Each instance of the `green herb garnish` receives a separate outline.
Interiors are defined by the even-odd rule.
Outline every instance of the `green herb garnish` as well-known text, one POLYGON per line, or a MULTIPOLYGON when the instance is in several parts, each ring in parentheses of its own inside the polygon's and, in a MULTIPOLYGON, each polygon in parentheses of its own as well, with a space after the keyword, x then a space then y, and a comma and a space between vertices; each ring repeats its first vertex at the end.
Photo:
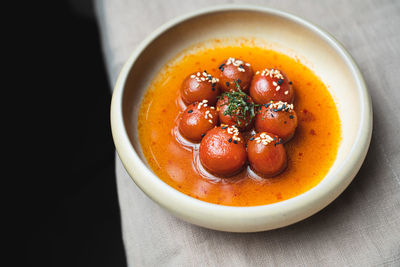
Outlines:
POLYGON ((237 89, 234 91, 225 92, 221 94, 220 99, 224 99, 226 96, 225 102, 221 105, 227 105, 227 109, 225 110, 224 115, 229 115, 231 118, 236 117, 236 125, 241 126, 245 121, 245 127, 249 125, 255 116, 255 110, 259 105, 254 103, 250 101, 248 95, 243 92, 239 84, 236 80, 233 80, 237 89))

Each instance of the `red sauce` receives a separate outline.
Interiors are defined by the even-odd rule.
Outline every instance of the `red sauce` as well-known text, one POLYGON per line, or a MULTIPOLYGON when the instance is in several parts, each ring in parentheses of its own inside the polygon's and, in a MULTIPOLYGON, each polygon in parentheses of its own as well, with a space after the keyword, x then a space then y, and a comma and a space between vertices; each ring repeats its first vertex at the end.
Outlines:
POLYGON ((334 162, 337 153, 341 133, 339 116, 333 99, 326 87, 316 75, 309 69, 296 60, 278 52, 253 46, 240 45, 240 46, 205 48, 185 53, 168 64, 158 73, 149 87, 140 107, 138 126, 139 138, 144 156, 155 174, 166 183, 172 187, 188 195, 201 200, 222 205, 237 206, 252 206, 269 204, 291 198, 307 191, 319 183, 327 173, 334 162), (250 62, 254 72, 268 68, 276 68, 284 71, 292 82, 295 93, 294 108, 298 116, 298 125, 295 135, 289 142, 284 144, 287 152, 288 160, 286 170, 274 178, 262 178, 258 176, 248 167, 238 174, 230 178, 215 177, 207 173, 199 162, 198 153, 199 145, 193 145, 179 137, 179 132, 177 128, 177 119, 185 107, 179 99, 179 90, 184 79, 191 73, 206 70, 217 78, 219 73, 218 65, 230 56, 250 62))

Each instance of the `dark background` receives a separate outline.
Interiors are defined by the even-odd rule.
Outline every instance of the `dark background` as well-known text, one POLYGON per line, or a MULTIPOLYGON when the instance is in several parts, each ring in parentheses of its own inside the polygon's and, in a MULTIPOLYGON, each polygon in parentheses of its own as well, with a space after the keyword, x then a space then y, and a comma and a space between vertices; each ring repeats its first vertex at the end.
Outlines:
MULTIPOLYGON (((21 211, 23 229, 28 232, 24 237, 26 266, 126 266, 126 262, 122 240, 114 167, 115 152, 110 129, 109 116, 111 91, 105 70, 98 29, 93 11, 92 2, 88 0, 72 1, 53 1, 33 16, 32 23, 40 21, 34 28, 35 34, 25 42, 32 48, 35 43, 38 49, 31 48, 29 52, 34 52, 36 57, 27 64, 34 77, 35 83, 29 80, 29 91, 39 92, 33 109, 42 111, 39 116, 27 113, 24 117, 23 127, 28 135, 27 141, 35 146, 30 150, 29 160, 32 170, 36 175, 28 178, 24 183, 26 190, 21 211)), ((33 102, 27 97, 27 102, 33 102)))

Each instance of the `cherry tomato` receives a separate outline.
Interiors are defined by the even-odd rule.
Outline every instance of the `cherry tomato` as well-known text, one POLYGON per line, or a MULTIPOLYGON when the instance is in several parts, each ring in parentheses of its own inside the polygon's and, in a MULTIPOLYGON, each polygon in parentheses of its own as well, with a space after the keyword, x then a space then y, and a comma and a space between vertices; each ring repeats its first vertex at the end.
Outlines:
POLYGON ((207 132, 207 133, 200 143, 199 154, 201 164, 210 172, 217 175, 226 176, 231 176, 237 173, 242 169, 246 162, 247 158, 246 148, 245 147, 243 138, 236 127, 224 125, 223 126, 215 128, 207 132))
POLYGON ((195 142, 199 142, 206 133, 209 130, 213 128, 217 125, 218 121, 218 114, 215 108, 207 104, 208 100, 205 100, 201 102, 195 102, 192 104, 188 105, 184 112, 181 113, 178 127, 180 132, 183 137, 191 141, 195 142))
POLYGON ((188 105, 193 103, 197 101, 208 100, 208 103, 214 106, 217 100, 217 97, 220 93, 221 89, 217 79, 213 77, 209 74, 204 71, 200 72, 193 73, 186 77, 182 84, 181 89, 181 97, 185 104, 188 105))
POLYGON ((289 104, 285 102, 271 102, 263 105, 260 112, 256 115, 255 122, 255 128, 257 132, 268 132, 274 134, 278 136, 285 142, 289 141, 293 136, 298 125, 298 121, 296 113, 293 109, 293 104, 289 104))
POLYGON ((239 103, 238 109, 232 110, 231 114, 225 114, 229 107, 230 101, 228 96, 225 96, 219 99, 217 103, 217 109, 219 116, 220 122, 224 124, 236 126, 241 131, 250 129, 253 125, 254 118, 255 114, 254 103, 250 96, 244 95, 239 101, 234 101, 239 103), (247 105, 247 111, 243 108, 247 105), (246 102, 246 105, 241 104, 246 102))
POLYGON ((249 91, 250 91, 250 95, 253 99, 255 103, 260 104, 264 104, 270 101, 280 101, 284 102, 293 103, 294 97, 294 91, 290 81, 284 72, 276 69, 265 69, 262 71, 257 71, 253 78, 249 91))
POLYGON ((236 85, 234 81, 236 81, 241 88, 242 92, 248 92, 249 87, 254 73, 249 63, 247 63, 241 60, 237 59, 231 57, 224 61, 219 67, 220 72, 219 79, 221 86, 222 90, 228 92, 226 91, 236 90, 236 85))
POLYGON ((286 151, 284 147, 280 141, 279 143, 279 137, 269 133, 263 132, 257 134, 249 139, 247 146, 248 158, 251 168, 257 173, 262 176, 267 177, 272 177, 277 175, 283 171, 287 166, 287 156, 286 151))

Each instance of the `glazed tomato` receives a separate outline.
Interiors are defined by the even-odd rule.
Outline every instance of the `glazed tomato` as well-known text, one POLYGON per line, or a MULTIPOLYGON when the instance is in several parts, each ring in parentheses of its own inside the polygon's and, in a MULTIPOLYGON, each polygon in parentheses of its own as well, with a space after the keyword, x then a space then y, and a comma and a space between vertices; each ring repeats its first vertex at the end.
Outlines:
POLYGON ((255 115, 255 110, 254 103, 250 96, 249 96, 244 93, 240 93, 235 91, 231 91, 233 92, 226 93, 218 100, 217 105, 217 109, 219 117, 221 123, 229 125, 233 125, 237 127, 240 131, 251 129, 255 115))
POLYGON ((205 71, 193 73, 186 77, 182 84, 181 89, 181 97, 185 104, 188 105, 193 103, 197 101, 208 100, 208 103, 214 106, 217 100, 217 97, 220 93, 220 86, 218 82, 219 80, 213 77, 205 71))
POLYGON ((243 92, 248 92, 249 87, 254 73, 249 63, 247 63, 241 60, 230 57, 222 63, 219 67, 220 72, 219 79, 221 86, 222 90, 225 91, 236 90, 236 85, 234 81, 235 79, 243 92))
POLYGON ((293 104, 289 104, 285 102, 274 102, 270 101, 272 102, 263 105, 260 112, 256 115, 255 124, 255 128, 257 132, 268 132, 279 136, 285 143, 292 138, 295 132, 298 122, 296 113, 293 109, 293 104))
POLYGON ((253 99, 255 103, 260 104, 264 104, 272 100, 275 101, 281 101, 291 103, 293 103, 294 97, 294 91, 292 87, 291 83, 288 78, 284 72, 276 69, 265 69, 261 71, 257 71, 253 78, 252 82, 250 86, 250 95, 253 99))
POLYGON ((277 175, 285 169, 287 165, 287 156, 286 151, 284 147, 280 141, 278 136, 269 133, 263 132, 257 134, 249 139, 247 146, 248 158, 251 168, 257 173, 262 176, 267 177, 272 177, 277 175))
POLYGON ((215 108, 207 105, 208 101, 204 100, 201 102, 195 102, 187 106, 187 107, 183 113, 181 113, 178 127, 180 132, 183 137, 191 141, 195 142, 199 142, 208 130, 212 129, 217 125, 218 121, 218 114, 215 108))
POLYGON ((231 176, 239 172, 245 164, 247 159, 247 154, 242 135, 241 135, 236 127, 222 124, 222 127, 217 127, 207 132, 207 133, 200 143, 199 154, 201 164, 210 172, 216 175, 227 176, 231 176))

